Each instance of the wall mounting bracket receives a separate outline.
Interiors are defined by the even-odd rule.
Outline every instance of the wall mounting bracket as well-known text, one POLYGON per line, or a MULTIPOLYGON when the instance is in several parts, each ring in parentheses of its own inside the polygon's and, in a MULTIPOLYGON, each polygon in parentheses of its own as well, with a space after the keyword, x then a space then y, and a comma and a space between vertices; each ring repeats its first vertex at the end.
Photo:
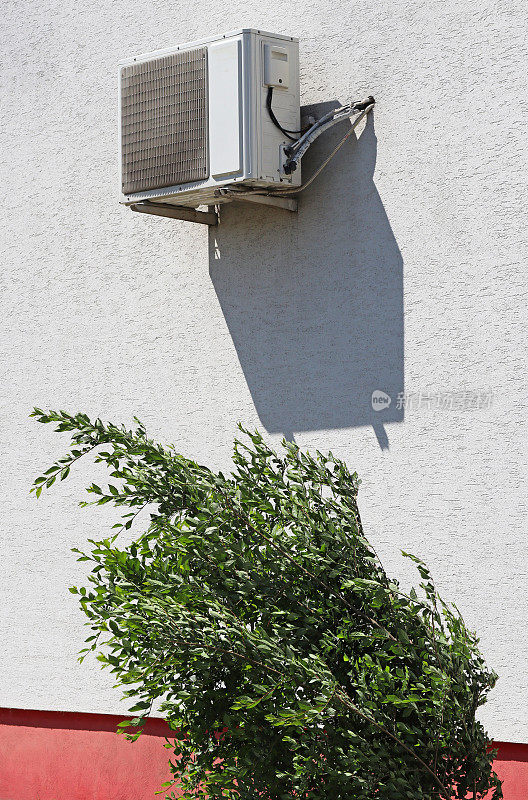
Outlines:
POLYGON ((298 203, 297 199, 292 198, 276 197, 254 194, 255 195, 247 194, 239 196, 235 193, 232 196, 232 200, 235 201, 246 202, 266 205, 294 212, 298 211, 298 203))
POLYGON ((218 225, 218 215, 214 210, 202 211, 190 207, 146 201, 130 205, 130 208, 134 211, 159 216, 214 226, 218 225))
POLYGON ((223 203, 236 201, 260 204, 295 212, 298 210, 298 203, 297 198, 280 196, 274 197, 271 193, 267 194, 263 193, 246 191, 236 191, 228 187, 219 189, 216 193, 219 203, 223 203))

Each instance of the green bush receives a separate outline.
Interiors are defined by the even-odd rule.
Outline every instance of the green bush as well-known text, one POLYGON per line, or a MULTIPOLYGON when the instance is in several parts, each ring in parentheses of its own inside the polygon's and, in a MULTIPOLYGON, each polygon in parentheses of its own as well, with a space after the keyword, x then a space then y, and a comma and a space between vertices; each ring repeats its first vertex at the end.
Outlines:
POLYGON ((235 442, 232 475, 216 473, 149 439, 139 420, 135 430, 91 420, 86 415, 34 410, 38 422, 57 423, 56 431, 70 431, 74 448, 34 482, 35 494, 68 475, 72 463, 93 449, 96 461, 106 463, 115 482, 105 489, 93 484, 88 489, 95 504, 112 503, 127 510, 117 528, 129 529, 142 508, 151 511, 149 527, 128 546, 119 549, 115 536, 91 542, 88 552, 75 551, 92 566, 88 588, 70 589, 78 595, 92 632, 80 659, 90 650, 113 672, 126 697, 136 700, 131 709, 137 737, 155 702, 174 732, 170 742, 174 778, 185 797, 339 800, 443 800, 503 796, 491 763, 490 741, 475 715, 497 677, 485 667, 475 635, 466 628, 458 610, 440 599, 426 566, 412 555, 422 581, 420 595, 402 592, 397 581, 388 577, 362 530, 357 503, 358 477, 330 453, 311 455, 284 441, 282 456, 270 449, 259 434, 244 432, 247 443, 235 442))

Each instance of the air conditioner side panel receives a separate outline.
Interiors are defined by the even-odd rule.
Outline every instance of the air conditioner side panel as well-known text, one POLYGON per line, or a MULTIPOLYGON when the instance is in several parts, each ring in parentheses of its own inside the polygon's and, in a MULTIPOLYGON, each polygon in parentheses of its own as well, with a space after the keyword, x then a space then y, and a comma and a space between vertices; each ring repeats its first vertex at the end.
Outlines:
MULTIPOLYGON (((287 145, 292 142, 274 125, 266 108, 266 101, 269 88, 273 88, 272 103, 273 111, 283 128, 293 131, 300 131, 300 92, 299 69, 299 48, 298 41, 277 39, 269 35, 259 37, 257 60, 258 68, 255 84, 259 114, 259 178, 267 182, 284 182, 294 185, 301 185, 301 172, 300 168, 289 177, 281 173, 280 162, 280 145, 287 145), (279 50, 281 70, 275 74, 270 68, 269 60, 271 54, 279 50), (282 86, 274 79, 277 75, 281 80, 282 86)), ((299 134, 292 134, 295 139, 299 134)))
POLYGON ((243 117, 241 105, 242 91, 242 43, 240 39, 215 42, 210 45, 208 54, 209 76, 209 142, 210 176, 217 179, 229 175, 234 177, 242 173, 242 148, 243 142, 242 131, 243 117))

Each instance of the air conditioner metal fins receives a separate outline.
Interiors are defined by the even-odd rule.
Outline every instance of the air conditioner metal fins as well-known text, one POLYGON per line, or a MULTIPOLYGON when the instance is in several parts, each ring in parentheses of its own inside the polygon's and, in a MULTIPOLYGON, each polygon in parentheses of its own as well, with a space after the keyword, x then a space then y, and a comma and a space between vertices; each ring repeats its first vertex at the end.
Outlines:
POLYGON ((124 67, 121 79, 121 118, 122 192, 128 194, 206 179, 208 175, 207 64, 207 47, 196 48, 124 67))

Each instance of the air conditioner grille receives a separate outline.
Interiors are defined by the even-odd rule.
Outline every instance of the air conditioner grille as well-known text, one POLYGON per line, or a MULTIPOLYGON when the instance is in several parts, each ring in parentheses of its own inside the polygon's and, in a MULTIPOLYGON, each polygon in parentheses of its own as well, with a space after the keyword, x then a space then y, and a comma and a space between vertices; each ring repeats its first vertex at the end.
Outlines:
POLYGON ((208 175, 207 152, 207 47, 181 52, 122 68, 121 82, 122 189, 125 195, 205 179, 208 175))

